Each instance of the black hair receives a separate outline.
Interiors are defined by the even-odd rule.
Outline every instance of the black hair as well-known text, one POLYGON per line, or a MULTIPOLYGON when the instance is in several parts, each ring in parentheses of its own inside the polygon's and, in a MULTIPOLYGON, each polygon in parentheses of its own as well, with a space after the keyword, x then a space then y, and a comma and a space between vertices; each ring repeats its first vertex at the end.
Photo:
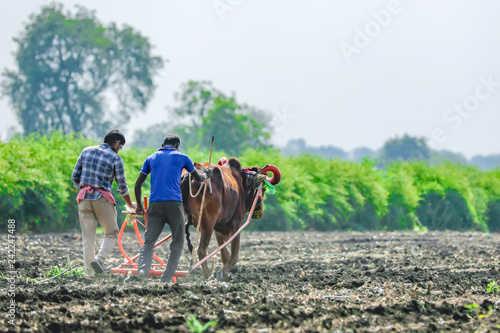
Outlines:
POLYGON ((180 145, 180 139, 177 135, 173 134, 167 134, 164 139, 163 144, 164 145, 168 145, 173 146, 180 145))
POLYGON ((112 144, 117 140, 119 140, 122 145, 124 145, 126 141, 124 136, 123 133, 118 130, 111 130, 105 137, 104 142, 110 145, 112 144))

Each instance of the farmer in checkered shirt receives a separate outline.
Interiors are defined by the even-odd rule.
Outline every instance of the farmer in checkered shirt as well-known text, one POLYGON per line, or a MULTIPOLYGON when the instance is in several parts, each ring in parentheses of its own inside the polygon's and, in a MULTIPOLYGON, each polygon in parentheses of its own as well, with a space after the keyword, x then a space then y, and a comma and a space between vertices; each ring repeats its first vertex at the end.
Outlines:
POLYGON ((80 190, 77 197, 79 217, 82 231, 83 249, 83 255, 85 266, 90 268, 97 274, 102 274, 104 261, 116 243, 119 231, 117 221, 116 201, 111 193, 113 179, 117 181, 118 191, 129 207, 134 207, 131 201, 125 177, 123 160, 117 153, 125 143, 125 136, 118 130, 112 130, 106 136, 103 143, 97 146, 86 147, 81 153, 73 171, 72 178, 73 185, 80 190), (96 231, 98 222, 102 226, 105 236, 96 257, 95 255, 96 231))

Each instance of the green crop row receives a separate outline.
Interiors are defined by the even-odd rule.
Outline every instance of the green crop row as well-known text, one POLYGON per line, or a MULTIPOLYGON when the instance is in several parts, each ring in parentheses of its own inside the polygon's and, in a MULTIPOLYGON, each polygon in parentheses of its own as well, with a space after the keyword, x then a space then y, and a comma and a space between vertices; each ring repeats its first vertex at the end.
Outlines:
MULTIPOLYGON (((263 218, 252 223, 250 229, 260 230, 397 230, 420 228, 435 230, 467 230, 500 231, 500 169, 483 171, 475 167, 447 163, 433 167, 424 162, 396 162, 384 169, 376 169, 376 161, 367 159, 360 163, 338 160, 331 160, 309 155, 303 155, 295 157, 283 156, 278 149, 259 150, 249 149, 239 156, 243 166, 263 166, 273 164, 280 168, 282 176, 275 195, 266 194, 265 202, 266 210, 263 218)), ((23 139, 15 138, 7 142, 0 142, 0 215, 3 220, 15 219, 19 230, 26 232, 79 230, 76 196, 77 191, 71 185, 71 173, 82 148, 98 143, 57 132, 48 137, 34 135, 23 139)), ((133 185, 144 160, 153 150, 124 149, 120 154, 124 160, 129 187, 133 198, 133 185)), ((208 161, 208 152, 190 148, 186 153, 196 162, 208 161)), ((216 162, 225 155, 223 151, 214 151, 212 161, 216 162)), ((119 212, 125 203, 114 189, 119 212)), ((142 192, 149 195, 149 180, 142 192)), ((124 217, 119 215, 120 224, 124 217)))

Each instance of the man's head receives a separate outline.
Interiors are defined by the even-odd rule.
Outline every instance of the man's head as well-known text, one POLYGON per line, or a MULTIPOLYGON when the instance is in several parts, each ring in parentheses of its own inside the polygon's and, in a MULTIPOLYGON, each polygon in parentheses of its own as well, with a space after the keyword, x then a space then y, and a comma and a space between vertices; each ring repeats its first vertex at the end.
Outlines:
POLYGON ((124 135, 118 130, 112 130, 105 136, 104 143, 108 144, 116 153, 122 148, 126 141, 124 135))
POLYGON ((173 134, 167 134, 164 139, 164 141, 162 145, 162 147, 167 146, 174 147, 172 148, 178 149, 178 148, 180 145, 180 139, 177 135, 173 134))

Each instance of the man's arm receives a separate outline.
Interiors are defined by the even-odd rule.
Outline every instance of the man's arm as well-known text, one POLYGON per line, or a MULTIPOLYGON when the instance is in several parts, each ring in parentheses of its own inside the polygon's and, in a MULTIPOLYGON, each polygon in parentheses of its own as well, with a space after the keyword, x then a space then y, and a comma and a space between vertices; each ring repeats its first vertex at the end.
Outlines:
POLYGON ((118 161, 115 163, 115 179, 117 183, 118 191, 125 201, 128 206, 132 208, 134 207, 134 206, 131 200, 128 188, 126 181, 124 170, 124 166, 121 157, 120 157, 118 161))
POLYGON ((191 174, 197 181, 202 182, 206 180, 207 178, 205 174, 202 174, 196 169, 195 168, 191 174))
POLYGON ((131 200, 130 194, 125 194, 127 195, 122 195, 122 196, 129 207, 134 208, 134 205, 131 200))
POLYGON ((78 189, 81 187, 79 187, 82 171, 82 167, 81 154, 80 157, 78 159, 72 174, 72 182, 74 187, 78 189))
POLYGON ((190 173, 197 181, 202 182, 211 177, 212 177, 213 171, 212 169, 208 168, 206 168, 203 174, 201 173, 196 169, 192 170, 194 171, 190 173))
POLYGON ((141 197, 142 199, 142 186, 145 180, 147 179, 147 175, 141 172, 140 173, 135 184, 135 196, 137 205, 136 212, 139 215, 144 215, 144 206, 143 208, 141 197))

